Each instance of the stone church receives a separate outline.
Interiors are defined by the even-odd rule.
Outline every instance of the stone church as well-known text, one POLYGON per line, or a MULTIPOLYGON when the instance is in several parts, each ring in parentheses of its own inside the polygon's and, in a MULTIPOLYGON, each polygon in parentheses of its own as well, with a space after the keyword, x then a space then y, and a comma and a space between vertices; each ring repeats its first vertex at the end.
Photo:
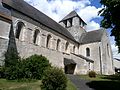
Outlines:
POLYGON ((86 24, 74 10, 65 17, 58 23, 53 20, 49 17, 33 7, 25 2, 24 0, 0 0, 0 65, 4 65, 4 53, 10 49, 14 49, 18 52, 21 57, 25 58, 34 54, 42 55, 47 57, 52 65, 63 69, 65 73, 70 74, 86 74, 91 70, 93 70, 99 74, 103 74, 107 75, 112 74, 114 73, 113 66, 113 60, 111 48, 108 36, 105 29, 101 29, 88 32, 85 29, 86 24))

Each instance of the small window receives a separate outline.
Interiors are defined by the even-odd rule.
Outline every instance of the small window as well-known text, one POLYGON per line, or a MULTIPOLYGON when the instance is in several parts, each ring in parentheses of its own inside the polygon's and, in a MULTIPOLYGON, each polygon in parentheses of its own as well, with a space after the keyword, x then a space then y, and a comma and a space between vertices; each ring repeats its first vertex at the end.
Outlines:
POLYGON ((60 39, 58 39, 57 42, 56 50, 58 50, 59 52, 60 46, 60 39))
POLYGON ((67 42, 66 41, 65 50, 67 53, 68 51, 69 43, 67 42))
POLYGON ((35 30, 33 38, 34 38, 33 41, 34 44, 39 44, 39 35, 40 31, 38 29, 36 30, 35 30))
POLYGON ((79 21, 80 27, 82 22, 80 19, 79 21))
POLYGON ((75 46, 73 46, 73 53, 75 53, 75 46))
POLYGON ((47 40, 46 47, 49 48, 50 48, 51 44, 51 35, 49 35, 47 36, 47 40))
POLYGON ((21 31, 24 31, 22 30, 26 27, 25 26, 23 22, 18 22, 17 24, 15 37, 18 39, 20 39, 21 31))
POLYGON ((63 22, 66 28, 67 26, 67 20, 63 21, 63 22))
POLYGON ((90 49, 88 48, 86 48, 86 56, 90 56, 90 49))
POLYGON ((109 45, 107 43, 107 50, 108 56, 110 56, 109 51, 109 45))
POLYGON ((68 22, 67 27, 71 27, 72 25, 72 18, 71 18, 67 20, 69 21, 68 22))

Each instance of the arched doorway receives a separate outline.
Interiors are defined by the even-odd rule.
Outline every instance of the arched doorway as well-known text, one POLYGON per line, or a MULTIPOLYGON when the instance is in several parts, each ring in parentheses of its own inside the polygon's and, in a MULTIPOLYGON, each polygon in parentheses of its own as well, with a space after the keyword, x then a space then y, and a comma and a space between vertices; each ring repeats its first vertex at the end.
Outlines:
POLYGON ((74 74, 75 69, 76 65, 77 64, 73 61, 75 60, 64 58, 64 70, 66 74, 74 74))

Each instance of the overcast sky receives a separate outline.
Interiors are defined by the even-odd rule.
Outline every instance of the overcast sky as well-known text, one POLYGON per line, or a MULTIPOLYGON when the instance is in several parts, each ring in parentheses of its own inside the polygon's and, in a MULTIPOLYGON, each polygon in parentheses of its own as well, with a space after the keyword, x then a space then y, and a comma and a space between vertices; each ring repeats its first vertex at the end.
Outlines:
MULTIPOLYGON (((99 0, 23 0, 25 1, 39 10, 50 17, 57 22, 58 22, 68 14, 72 11, 75 10, 78 14, 87 24, 86 28, 88 32, 89 31, 95 30, 100 28, 100 22, 102 19, 102 17, 98 16, 98 11, 102 9, 103 7, 99 2, 101 1, 99 0)), ((114 37, 110 37, 112 49, 114 58, 119 58, 120 60, 120 54, 118 54, 117 49, 117 47, 115 47, 114 37)), ((108 34, 110 34, 110 30, 106 30, 108 31, 108 34)))

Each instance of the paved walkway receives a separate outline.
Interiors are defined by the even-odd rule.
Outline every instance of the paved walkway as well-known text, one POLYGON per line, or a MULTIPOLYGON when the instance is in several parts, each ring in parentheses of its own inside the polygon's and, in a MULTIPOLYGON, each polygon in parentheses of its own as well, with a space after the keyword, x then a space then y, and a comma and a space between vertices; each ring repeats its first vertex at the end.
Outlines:
POLYGON ((67 75, 68 77, 73 83, 77 88, 77 90, 94 90, 85 84, 91 81, 85 80, 83 79, 78 76, 74 75, 67 75))

